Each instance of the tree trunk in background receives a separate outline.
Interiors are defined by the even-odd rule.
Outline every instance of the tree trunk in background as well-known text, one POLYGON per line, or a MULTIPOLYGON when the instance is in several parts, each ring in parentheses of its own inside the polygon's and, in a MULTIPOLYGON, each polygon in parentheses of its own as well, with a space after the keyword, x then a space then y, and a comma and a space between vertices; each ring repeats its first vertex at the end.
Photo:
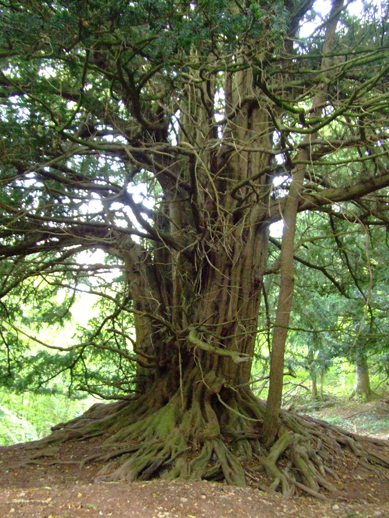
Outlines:
POLYGON ((367 359, 365 355, 360 355, 357 359, 355 365, 355 382, 353 394, 367 398, 372 394, 370 386, 370 382, 368 364, 367 359))
POLYGON ((325 373, 325 369, 323 368, 320 372, 320 398, 323 399, 324 395, 324 387, 325 373))
MULTIPOLYGON (((317 372, 317 367, 315 361, 315 356, 316 346, 315 349, 309 346, 308 351, 307 359, 308 361, 308 368, 310 376, 311 382, 311 399, 314 401, 318 399, 317 372)), ((321 388, 321 393, 322 391, 322 386, 321 388)))
POLYGON ((317 375, 315 371, 313 370, 311 373, 311 397, 313 401, 317 400, 318 398, 317 378, 317 375))

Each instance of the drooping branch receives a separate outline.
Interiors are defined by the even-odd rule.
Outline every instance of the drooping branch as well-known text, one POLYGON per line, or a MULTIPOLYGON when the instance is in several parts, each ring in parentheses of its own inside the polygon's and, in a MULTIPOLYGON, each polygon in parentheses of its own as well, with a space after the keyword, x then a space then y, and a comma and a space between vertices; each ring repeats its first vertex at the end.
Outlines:
POLYGON ((196 329, 190 328, 188 335, 188 339, 194 346, 198 347, 203 350, 217 355, 231 358, 235 363, 240 363, 249 361, 252 359, 249 355, 241 353, 229 349, 225 349, 219 348, 207 343, 197 337, 196 329))

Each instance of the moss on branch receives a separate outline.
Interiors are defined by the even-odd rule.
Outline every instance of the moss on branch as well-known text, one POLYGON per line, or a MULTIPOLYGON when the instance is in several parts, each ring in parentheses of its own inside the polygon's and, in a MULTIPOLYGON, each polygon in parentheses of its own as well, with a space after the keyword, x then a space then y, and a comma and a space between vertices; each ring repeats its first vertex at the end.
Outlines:
POLYGON ((218 348, 205 342, 198 338, 195 328, 190 328, 189 330, 188 339, 192 344, 198 347, 207 352, 221 356, 230 357, 235 363, 239 363, 246 362, 252 359, 249 355, 227 349, 218 348))

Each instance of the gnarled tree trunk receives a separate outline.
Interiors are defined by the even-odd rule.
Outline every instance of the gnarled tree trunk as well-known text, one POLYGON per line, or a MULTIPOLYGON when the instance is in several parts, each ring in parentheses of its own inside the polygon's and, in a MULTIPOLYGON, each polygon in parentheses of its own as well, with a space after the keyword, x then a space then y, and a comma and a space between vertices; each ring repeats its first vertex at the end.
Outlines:
MULTIPOLYGON (((257 474, 262 468, 271 480, 270 489, 280 487, 289 496, 297 487, 316 497, 321 489, 334 490, 335 486, 325 477, 333 475, 325 462, 347 445, 360 457, 389 466, 387 459, 359 446, 354 436, 340 431, 325 435, 326 425, 281 411, 284 352, 294 284, 293 255, 297 213, 305 203, 316 205, 315 190, 303 200, 302 191, 306 170, 313 158, 312 144, 321 128, 332 121, 329 114, 326 121, 321 114, 328 98, 328 75, 333 73, 331 51, 342 0, 335 0, 324 34, 325 43, 316 56, 321 70, 311 70, 315 82, 302 87, 293 79, 291 87, 285 93, 282 70, 296 60, 286 47, 292 44, 299 23, 313 2, 304 2, 296 9, 293 2, 284 2, 292 20, 284 50, 277 49, 272 38, 244 42, 242 55, 238 44, 225 70, 219 57, 215 69, 208 54, 201 55, 201 46, 185 55, 187 72, 157 75, 164 65, 151 65, 137 37, 137 55, 146 70, 136 84, 137 60, 129 57, 120 61, 115 48, 111 58, 116 73, 110 72, 111 61, 104 62, 113 96, 127 106, 133 118, 125 135, 131 146, 119 145, 134 177, 140 172, 157 185, 155 218, 151 225, 126 189, 116 187, 110 201, 120 198, 131 210, 148 242, 139 244, 120 236, 119 227, 105 231, 99 246, 123 260, 136 330, 135 350, 137 367, 134 396, 109 406, 96 406, 75 422, 58 427, 44 443, 106 435, 105 451, 93 459, 106 462, 99 475, 107 479, 145 479, 153 477, 221 480, 243 486, 247 476, 259 484, 257 474), (279 204, 286 226, 281 249, 281 287, 273 342, 268 405, 254 397, 249 386, 262 287, 268 249, 270 215, 276 218, 277 200, 272 198, 272 182, 277 166, 275 156, 282 157, 291 168, 285 203, 279 204), (174 119, 177 143, 171 144, 165 134, 161 139, 160 109, 165 110, 164 97, 178 97, 179 113, 173 101, 166 107, 167 118, 174 119), (216 96, 222 92, 225 100, 223 124, 216 124, 216 96), (300 132, 292 146, 288 141, 293 127, 298 121, 290 116, 300 114, 300 132), (309 89, 309 95, 296 98, 296 106, 289 106, 284 94, 293 102, 301 89, 309 89), (155 121, 149 121, 148 103, 156 104, 155 121), (267 78, 261 77, 267 62, 273 64, 267 78), (313 102, 310 109, 299 108, 308 98, 313 102), (266 81, 275 82, 274 94, 266 81), (261 53, 251 50, 261 44, 261 53)), ((107 51, 99 35, 92 44, 88 38, 87 57, 91 54, 93 70, 106 71, 98 59, 107 51)), ((236 2, 227 7, 245 17, 247 12, 236 2)), ((266 17, 259 10, 253 22, 266 25, 266 17)), ((343 198, 326 198, 321 204, 348 198, 342 191, 343 198)), ((324 141, 317 149, 326 156, 324 141)), ((79 143, 78 132, 71 142, 79 143)))
MULTIPOLYGON (((90 459, 106 462, 99 475, 106 480, 126 479, 130 481, 154 477, 223 480, 243 487, 249 478, 263 488, 258 472, 262 470, 271 481, 268 490, 281 486, 284 494, 289 495, 298 488, 318 497, 320 489, 335 490, 335 485, 326 478, 325 461, 346 444, 367 460, 373 457, 373 453, 362 449, 350 434, 339 432, 336 438, 325 434, 325 425, 280 411, 280 394, 266 405, 252 394, 249 385, 268 242, 268 227, 259 223, 267 210, 271 192, 272 124, 255 91, 251 71, 245 71, 226 78, 225 90, 227 122, 222 145, 214 145, 211 114, 204 120, 204 110, 195 109, 212 97, 212 83, 188 89, 187 110, 182 112, 181 147, 190 150, 188 157, 179 164, 183 184, 182 189, 167 180, 161 181, 164 203, 161 211, 160 232, 168 224, 171 234, 187 242, 187 247, 179 252, 168 242, 149 251, 135 244, 122 250, 135 315, 136 337, 135 351, 138 359, 137 390, 135 398, 106 406, 96 406, 75 422, 57 428, 45 443, 106 434, 105 451, 90 459), (269 422, 275 423, 268 440, 269 422), (277 465, 280 457, 284 458, 284 468, 277 465), (191 187, 190 197, 184 186, 189 183, 191 187), (269 421, 268 417, 271 410, 276 421, 269 421), (229 145, 230 140, 239 143, 239 147, 229 145), (198 156, 197 148, 207 151, 198 156)), ((292 227, 299 194, 297 190, 291 204, 292 227)), ((293 231, 287 249, 293 250, 293 231)))

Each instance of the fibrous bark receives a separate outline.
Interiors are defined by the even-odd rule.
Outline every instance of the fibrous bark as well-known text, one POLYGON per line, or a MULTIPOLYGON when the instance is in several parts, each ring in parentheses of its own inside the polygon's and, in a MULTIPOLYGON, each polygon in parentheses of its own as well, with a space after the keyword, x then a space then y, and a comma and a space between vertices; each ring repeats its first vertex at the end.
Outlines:
POLYGON ((372 393, 370 385, 370 381, 368 363, 366 355, 360 354, 355 363, 355 383, 354 388, 353 395, 357 395, 366 398, 368 398, 372 393))

